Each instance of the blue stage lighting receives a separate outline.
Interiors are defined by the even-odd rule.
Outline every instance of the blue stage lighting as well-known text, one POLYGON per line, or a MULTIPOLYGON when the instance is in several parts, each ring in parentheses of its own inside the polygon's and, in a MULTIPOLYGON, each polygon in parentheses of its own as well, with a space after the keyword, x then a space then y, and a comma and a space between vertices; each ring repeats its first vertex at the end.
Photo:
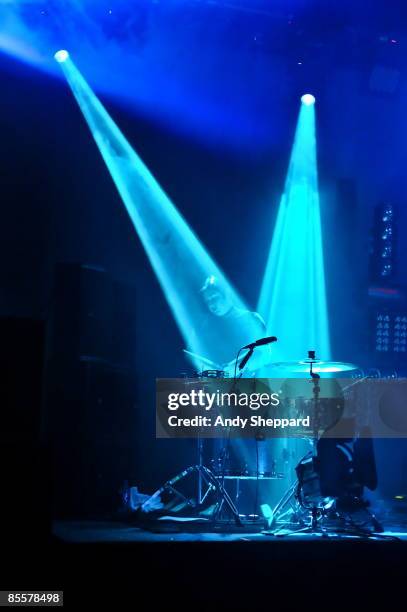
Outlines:
POLYGON ((315 122, 315 105, 302 102, 283 195, 281 199, 259 301, 259 311, 265 319, 270 333, 276 334, 280 339, 275 351, 282 360, 300 360, 306 357, 308 350, 316 350, 317 356, 323 359, 331 359, 330 347, 320 214, 317 168, 315 122))
MULTIPOLYGON (((71 59, 63 62, 56 56, 87 122, 104 160, 122 198, 124 204, 149 258, 188 349, 218 365, 234 359, 239 348, 251 341, 264 336, 264 327, 257 316, 240 316, 242 311, 247 309, 239 296, 151 173, 131 146, 86 82, 71 59), (239 316, 230 316, 226 311, 230 306, 239 316), (225 356, 225 347, 229 347, 229 354, 225 356)), ((200 370, 212 367, 198 358, 192 358, 195 367, 200 370)))
MULTIPOLYGON (((248 309, 187 223, 109 115, 70 59, 59 63, 84 116, 151 263, 187 348, 192 354, 190 358, 196 370, 216 369, 227 361, 234 361, 237 350, 251 341, 264 336, 264 327, 260 318, 241 314, 248 309), (225 312, 225 301, 232 306, 235 317, 225 312)), ((253 454, 243 440, 236 440, 237 451, 241 456, 242 466, 254 461, 253 454)), ((160 351, 160 338, 157 338, 157 351, 160 351)), ((233 371, 233 365, 226 369, 230 375, 233 371)), ((168 377, 168 371, 162 373, 168 377)), ((251 362, 255 362, 256 354, 251 362)))
POLYGON ((68 51, 64 50, 60 50, 56 52, 54 56, 55 60, 59 63, 63 63, 64 62, 69 58, 69 54, 68 51))
POLYGON ((314 105, 315 103, 315 97, 311 94, 305 94, 301 97, 301 101, 304 105, 309 106, 314 105))
MULTIPOLYGON (((268 333, 278 335, 279 341, 273 350, 275 360, 288 361, 298 361, 307 357, 308 350, 315 350, 320 358, 327 359, 331 358, 325 285, 317 170, 314 97, 308 94, 309 98, 303 96, 284 190, 281 199, 260 295, 258 310, 266 321, 268 333)), ((286 469, 288 474, 292 474, 299 459, 309 451, 308 445, 304 440, 284 439, 273 441, 273 455, 287 457, 286 469)), ((274 486, 270 491, 270 499, 277 498, 274 486)), ((292 377, 305 376, 292 373, 292 377)), ((274 376, 271 370, 268 376, 274 376)))

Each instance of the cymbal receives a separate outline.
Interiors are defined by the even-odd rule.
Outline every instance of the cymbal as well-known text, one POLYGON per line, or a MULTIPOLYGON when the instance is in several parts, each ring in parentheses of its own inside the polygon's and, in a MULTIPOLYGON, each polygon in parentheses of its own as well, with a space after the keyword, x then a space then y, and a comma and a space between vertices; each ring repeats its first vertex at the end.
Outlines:
POLYGON ((200 355, 190 351, 186 349, 183 349, 184 354, 190 359, 195 367, 207 366, 207 369, 220 370, 222 369, 220 365, 211 360, 200 355))
POLYGON ((287 374, 292 373, 308 373, 310 370, 310 365, 312 362, 312 370, 316 373, 336 373, 349 371, 358 369, 358 366, 351 363, 339 362, 333 362, 318 360, 306 359, 306 360, 295 362, 278 362, 270 364, 271 369, 275 369, 279 371, 278 374, 283 372, 287 374))

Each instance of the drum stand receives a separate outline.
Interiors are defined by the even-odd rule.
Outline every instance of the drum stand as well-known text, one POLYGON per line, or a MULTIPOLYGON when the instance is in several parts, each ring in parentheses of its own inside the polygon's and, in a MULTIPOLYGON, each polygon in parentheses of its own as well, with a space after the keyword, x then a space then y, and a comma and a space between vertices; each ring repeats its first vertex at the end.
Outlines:
POLYGON ((202 464, 198 464, 187 468, 168 481, 149 498, 143 505, 147 509, 155 499, 159 499, 164 492, 170 493, 176 499, 192 509, 196 511, 197 507, 201 506, 211 492, 215 492, 216 499, 214 512, 212 516, 213 521, 217 521, 225 510, 231 515, 238 526, 242 526, 242 522, 236 507, 224 486, 222 479, 218 478, 211 470, 202 464), (176 483, 196 470, 198 476, 201 496, 197 503, 187 497, 175 487, 176 483), (203 484, 207 487, 205 492, 202 496, 203 484))
POLYGON ((297 497, 296 489, 300 486, 297 480, 274 509, 271 528, 263 532, 267 535, 290 536, 300 534, 318 535, 324 537, 352 536, 362 538, 375 538, 382 537, 383 527, 374 515, 363 505, 359 506, 365 515, 365 522, 361 524, 355 522, 350 512, 344 512, 334 508, 335 498, 328 498, 326 506, 313 506, 309 508, 311 515, 311 522, 307 525, 305 524, 307 519, 303 517, 306 507, 302 506, 297 497), (277 524, 291 511, 295 520, 287 520, 280 525, 277 524), (332 517, 336 521, 335 525, 326 523, 332 517), (367 528, 368 522, 373 529, 367 528), (290 530, 281 534, 283 529, 290 530), (299 528, 292 528, 296 524, 299 528), (290 504, 291 508, 287 508, 290 504))
MULTIPOLYGON (((313 404, 314 410, 312 444, 312 449, 311 453, 304 456, 300 461, 299 465, 310 455, 315 459, 317 455, 317 446, 319 431, 318 425, 319 421, 319 412, 320 376, 313 371, 313 363, 315 359, 315 351, 308 351, 308 357, 310 360, 310 368, 309 372, 311 380, 313 384, 313 404)), ((297 478, 283 496, 273 510, 272 514, 274 522, 284 509, 290 506, 294 516, 299 516, 301 505, 300 501, 301 491, 301 485, 297 478)), ((322 531, 319 527, 319 522, 323 514, 323 508, 314 504, 309 508, 311 511, 311 524, 303 529, 300 529, 301 532, 316 533, 322 531)), ((300 524, 303 524, 303 520, 300 518, 300 524)), ((285 515, 289 510, 288 508, 285 515)))
MULTIPOLYGON (((371 522, 374 532, 363 528, 366 523, 359 527, 353 520, 349 512, 347 517, 346 513, 335 510, 336 517, 344 526, 330 529, 323 524, 335 504, 336 498, 326 498, 326 503, 314 503, 308 507, 301 499, 301 482, 297 480, 291 485, 272 511, 271 526, 274 522, 275 528, 263 532, 269 535, 282 535, 279 533, 284 527, 288 528, 294 524, 297 518, 298 529, 291 530, 287 535, 305 534, 326 536, 344 535, 362 537, 377 537, 382 532, 383 528, 372 513, 358 500, 360 504, 360 509, 366 513, 367 522, 371 522), (281 527, 277 528, 277 521, 282 519, 291 512, 291 521, 284 522, 281 527), (303 511, 308 511, 311 521, 307 526, 303 511)), ((319 398, 320 388, 319 384, 320 376, 313 371, 313 363, 315 359, 315 351, 308 351, 308 357, 310 361, 310 375, 313 385, 313 396, 314 416, 313 423, 312 452, 302 458, 299 465, 308 457, 317 458, 317 446, 319 435, 319 398)))

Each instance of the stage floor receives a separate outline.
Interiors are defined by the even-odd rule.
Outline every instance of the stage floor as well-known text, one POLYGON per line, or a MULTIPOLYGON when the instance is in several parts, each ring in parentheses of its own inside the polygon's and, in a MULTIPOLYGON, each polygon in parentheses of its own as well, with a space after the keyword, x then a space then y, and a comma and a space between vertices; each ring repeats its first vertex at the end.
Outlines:
POLYGON ((87 609, 102 609, 123 610, 136 607, 144 610, 162 605, 164 610, 182 610, 212 612, 231 610, 313 610, 322 604, 329 609, 335 604, 344 610, 365 609, 368 601, 389 603, 398 597, 405 598, 405 569, 407 565, 407 528, 392 524, 385 533, 393 539, 363 540, 355 538, 325 538, 305 535, 271 536, 259 533, 154 533, 124 523, 103 521, 58 521, 53 524, 53 536, 49 538, 39 530, 39 525, 27 518, 24 532, 3 528, 3 537, 8 537, 7 548, 3 548, 2 583, 6 589, 15 584, 34 585, 21 587, 51 590, 64 590, 64 606, 77 610, 80 604, 87 609))
MULTIPOLYGON (((244 542, 269 543, 287 540, 301 542, 337 540, 339 536, 331 533, 326 537, 318 535, 288 532, 284 531, 275 536, 263 533, 217 533, 194 531, 196 532, 175 532, 157 533, 123 523, 95 521, 55 521, 53 531, 55 537, 65 542, 75 543, 96 543, 144 542, 244 542)), ((401 541, 407 542, 407 519, 405 524, 392 523, 376 541, 391 541, 396 538, 401 541)), ((354 536, 341 535, 340 539, 354 541, 360 539, 354 536)), ((375 541, 373 537, 368 541, 375 541)))

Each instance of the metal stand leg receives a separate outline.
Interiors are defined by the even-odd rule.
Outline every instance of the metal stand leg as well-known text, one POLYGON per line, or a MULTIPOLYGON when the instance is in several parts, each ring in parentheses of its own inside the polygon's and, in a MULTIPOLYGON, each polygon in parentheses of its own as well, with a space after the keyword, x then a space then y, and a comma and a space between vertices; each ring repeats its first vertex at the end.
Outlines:
MULTIPOLYGON (((200 469, 198 471, 198 494, 197 498, 198 500, 198 504, 201 504, 203 500, 202 497, 203 482, 202 481, 202 473, 200 469)), ((197 445, 198 443, 198 466, 201 468, 203 465, 203 442, 202 438, 198 438, 197 445)))

